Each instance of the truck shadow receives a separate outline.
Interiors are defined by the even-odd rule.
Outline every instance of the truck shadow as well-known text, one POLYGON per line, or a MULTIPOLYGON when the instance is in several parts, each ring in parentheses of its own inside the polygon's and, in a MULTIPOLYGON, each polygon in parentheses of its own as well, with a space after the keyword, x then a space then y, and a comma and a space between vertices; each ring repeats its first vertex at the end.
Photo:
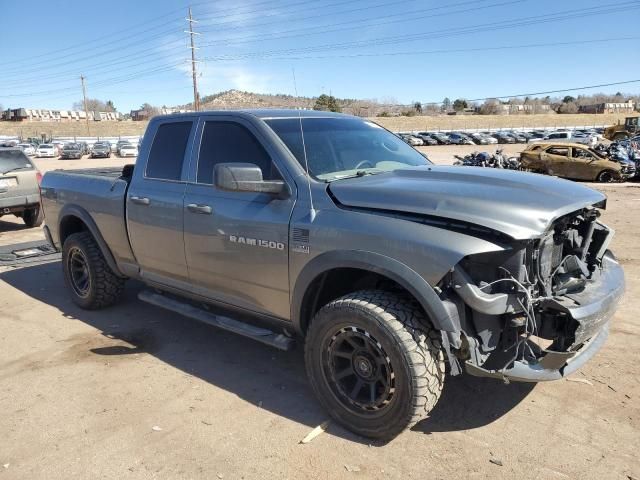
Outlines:
MULTIPOLYGON (((87 354, 106 356, 123 356, 140 353, 151 355, 175 368, 234 394, 246 401, 279 415, 313 428, 327 419, 327 415, 316 401, 306 379, 303 352, 300 346, 293 352, 282 352, 245 338, 179 316, 139 301, 136 296, 144 286, 140 282, 128 281, 123 301, 118 305, 102 311, 84 311, 72 303, 62 281, 60 263, 53 262, 0 272, 0 281, 4 282, 36 300, 56 307, 68 321, 79 321, 98 329, 105 339, 97 345, 86 346, 87 354)), ((499 382, 486 379, 476 379, 467 375, 448 379, 441 399, 429 418, 414 427, 415 431, 426 433, 471 429, 483 426, 506 414, 523 400, 533 387, 529 385, 504 385, 499 382)), ((329 433, 355 442, 383 446, 384 442, 373 443, 332 424, 329 433)))

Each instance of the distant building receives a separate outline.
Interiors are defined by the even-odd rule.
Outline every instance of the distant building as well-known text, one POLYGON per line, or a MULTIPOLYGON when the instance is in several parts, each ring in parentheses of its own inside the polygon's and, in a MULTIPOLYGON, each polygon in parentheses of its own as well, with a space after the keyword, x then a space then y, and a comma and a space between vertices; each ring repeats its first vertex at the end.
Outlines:
POLYGON ((633 113, 635 110, 635 103, 631 100, 625 102, 608 102, 589 105, 584 105, 579 107, 580 113, 633 113))
MULTIPOLYGON (((32 109, 18 108, 16 109, 8 109, 2 113, 2 120, 11 121, 19 121, 34 122, 43 121, 48 122, 52 121, 59 122, 85 121, 86 115, 84 111, 76 111, 41 109, 32 109)), ((106 120, 115 121, 122 119, 122 114, 118 112, 89 112, 89 119, 99 121, 106 120)))

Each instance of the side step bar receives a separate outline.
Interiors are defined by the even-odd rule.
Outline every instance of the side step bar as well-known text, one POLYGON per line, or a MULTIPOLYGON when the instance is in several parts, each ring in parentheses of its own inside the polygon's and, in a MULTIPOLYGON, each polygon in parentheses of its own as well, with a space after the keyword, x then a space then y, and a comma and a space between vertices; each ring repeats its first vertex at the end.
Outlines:
POLYGON ((293 349, 295 345, 295 340, 282 334, 278 334, 270 330, 258 327, 226 317, 211 313, 190 304, 165 295, 148 290, 144 290, 138 294, 138 298, 142 301, 199 321, 221 329, 241 335, 284 351, 289 351, 293 349))

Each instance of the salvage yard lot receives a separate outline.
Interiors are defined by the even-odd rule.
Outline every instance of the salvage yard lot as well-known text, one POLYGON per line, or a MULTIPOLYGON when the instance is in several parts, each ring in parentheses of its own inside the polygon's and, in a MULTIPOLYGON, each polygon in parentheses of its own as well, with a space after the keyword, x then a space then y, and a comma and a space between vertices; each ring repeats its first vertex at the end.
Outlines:
MULTIPOLYGON (((640 382, 637 371, 640 300, 633 296, 640 283, 640 229, 635 213, 640 206, 640 184, 592 185, 610 196, 603 220, 617 231, 612 248, 625 267, 628 293, 614 319, 609 340, 601 352, 570 380, 537 385, 511 384, 469 377, 449 378, 440 401, 429 418, 385 445, 355 436, 335 424, 306 446, 297 443, 313 428, 327 419, 307 384, 300 345, 294 352, 284 353, 143 304, 135 298, 142 284, 129 282, 123 303, 107 310, 91 312, 76 308, 65 291, 59 262, 0 269, 0 397, 0 479, 111 478, 435 478, 604 479, 640 478, 638 451, 640 444, 640 382)), ((44 238, 40 229, 26 229, 17 218, 0 218, 0 246, 44 238)), ((75 161, 34 160, 43 172, 56 168, 78 168, 131 163, 130 158, 75 161)), ((487 147, 422 147, 436 163, 448 163, 452 157, 487 147)), ((504 149, 510 156, 524 147, 512 144, 504 149)))

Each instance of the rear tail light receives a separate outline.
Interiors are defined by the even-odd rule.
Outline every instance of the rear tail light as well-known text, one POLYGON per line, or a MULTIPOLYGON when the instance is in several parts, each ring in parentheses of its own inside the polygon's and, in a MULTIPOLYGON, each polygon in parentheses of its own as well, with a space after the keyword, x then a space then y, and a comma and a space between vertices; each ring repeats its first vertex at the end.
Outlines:
POLYGON ((38 171, 37 170, 36 175, 37 182, 39 186, 41 185, 42 177, 43 177, 40 171, 38 171))

